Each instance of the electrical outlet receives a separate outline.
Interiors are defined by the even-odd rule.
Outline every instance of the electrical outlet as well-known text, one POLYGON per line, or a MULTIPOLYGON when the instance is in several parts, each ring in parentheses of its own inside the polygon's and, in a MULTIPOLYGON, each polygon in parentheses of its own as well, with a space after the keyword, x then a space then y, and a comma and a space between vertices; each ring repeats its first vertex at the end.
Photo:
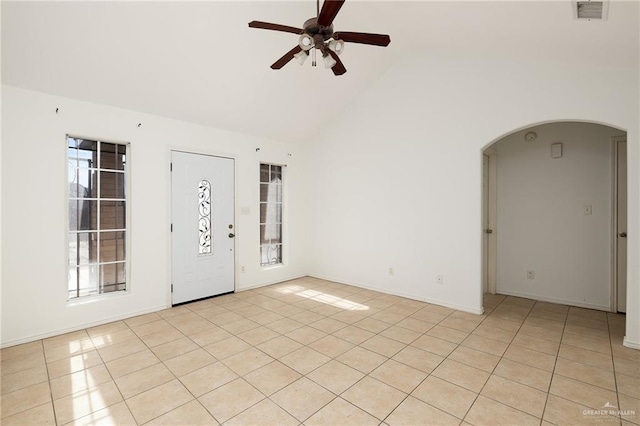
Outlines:
POLYGON ((443 275, 437 275, 436 278, 436 283, 442 285, 444 280, 443 279, 443 275))
POLYGON ((388 274, 389 276, 393 276, 395 272, 394 269, 394 267, 389 267, 388 274))
POLYGON ((535 271, 531 270, 527 270, 526 274, 527 278, 527 279, 531 280, 535 279, 535 271))

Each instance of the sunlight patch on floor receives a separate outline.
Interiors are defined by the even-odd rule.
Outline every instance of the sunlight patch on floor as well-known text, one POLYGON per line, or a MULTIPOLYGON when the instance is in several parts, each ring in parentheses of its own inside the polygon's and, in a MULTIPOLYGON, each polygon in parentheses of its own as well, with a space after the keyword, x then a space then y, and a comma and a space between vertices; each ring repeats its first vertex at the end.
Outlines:
POLYGON ((286 294, 294 294, 301 297, 313 300, 347 310, 369 310, 368 306, 361 304, 336 296, 315 290, 309 289, 296 285, 284 286, 276 291, 286 294))

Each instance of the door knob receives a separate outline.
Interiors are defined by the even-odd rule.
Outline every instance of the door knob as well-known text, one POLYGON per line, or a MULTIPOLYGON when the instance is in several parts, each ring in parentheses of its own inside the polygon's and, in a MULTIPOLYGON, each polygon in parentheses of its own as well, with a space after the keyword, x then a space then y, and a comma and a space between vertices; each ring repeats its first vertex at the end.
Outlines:
POLYGON ((493 230, 491 229, 487 229, 484 231, 488 234, 492 234, 493 232, 493 230))
POLYGON ((620 236, 618 237, 625 238, 627 237, 627 233, 626 232, 622 232, 618 234, 620 236))
POLYGON ((229 233, 228 236, 230 238, 234 238, 235 236, 235 234, 231 233, 229 233))

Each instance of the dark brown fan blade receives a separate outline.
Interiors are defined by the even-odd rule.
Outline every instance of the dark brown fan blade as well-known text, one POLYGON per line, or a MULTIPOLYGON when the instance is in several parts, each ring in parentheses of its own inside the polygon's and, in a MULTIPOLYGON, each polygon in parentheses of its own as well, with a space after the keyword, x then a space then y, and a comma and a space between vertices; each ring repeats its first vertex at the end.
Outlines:
POLYGON ((319 15, 317 19, 317 22, 319 25, 327 27, 331 25, 336 16, 340 9, 343 5, 345 0, 325 0, 319 15))
POLYGON ((277 24, 270 23, 259 21, 253 21, 248 24, 249 28, 254 28, 272 30, 276 31, 287 32, 297 34, 303 34, 303 29, 277 24))
POLYGON ((273 64, 271 66, 272 69, 280 69, 290 61, 294 58, 294 55, 302 50, 299 45, 297 45, 279 59, 273 64))
POLYGON ((336 62, 336 65, 335 65, 331 68, 335 76, 336 75, 337 76, 345 74, 347 70, 346 69, 344 65, 336 53, 329 49, 325 50, 331 55, 336 62))
POLYGON ((370 45, 383 46, 385 47, 389 45, 390 41, 390 35, 378 34, 363 33, 351 32, 337 32, 333 34, 334 39, 339 39, 345 42, 357 43, 370 45))

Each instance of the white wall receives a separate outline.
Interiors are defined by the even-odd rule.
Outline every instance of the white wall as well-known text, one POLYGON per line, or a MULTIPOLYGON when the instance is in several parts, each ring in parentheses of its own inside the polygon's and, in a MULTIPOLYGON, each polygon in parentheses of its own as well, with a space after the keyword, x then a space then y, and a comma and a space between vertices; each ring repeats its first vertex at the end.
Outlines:
POLYGON ((4 346, 170 306, 170 151, 174 149, 234 157, 236 168, 236 286, 238 290, 280 281, 303 275, 307 272, 304 241, 305 215, 304 173, 298 147, 144 114, 3 86, 2 97, 2 342, 4 346), (82 304, 68 304, 66 300, 66 228, 66 211, 65 188, 67 183, 65 141, 65 133, 101 139, 130 142, 131 196, 128 205, 131 212, 131 276, 128 283, 131 290, 128 294, 113 294, 82 304), (285 266, 264 270, 259 267, 259 231, 258 222, 259 178, 259 161, 288 164, 286 175, 288 253, 285 266), (250 207, 250 215, 239 215, 240 207, 250 207), (238 272, 245 265, 245 273, 238 272))
POLYGON ((497 243, 497 292, 605 310, 610 310, 611 291, 612 136, 624 136, 624 132, 605 126, 576 122, 570 123, 556 123, 537 126, 514 133, 498 141, 494 146, 497 151, 497 200, 498 214, 496 231, 497 243), (562 142, 562 158, 551 158, 551 143, 562 142), (524 141, 524 134, 530 131, 537 133, 537 139, 532 142, 524 141), (583 209, 587 204, 592 207, 592 215, 585 215, 583 209), (535 279, 527 279, 527 270, 535 271, 535 279))
MULTIPOLYGON (((507 134, 533 124, 562 120, 582 120, 608 124, 628 131, 630 195, 629 199, 630 241, 639 239, 638 122, 638 63, 619 66, 593 58, 569 56, 566 60, 545 58, 544 48, 515 58, 498 55, 486 58, 460 52, 434 51, 424 55, 424 59, 398 63, 342 113, 340 122, 334 124, 310 146, 310 172, 312 193, 313 253, 312 274, 478 312, 482 310, 481 285, 481 149, 507 134), (436 275, 444 275, 444 285, 436 285, 436 275), (396 268, 394 277, 387 274, 389 266, 396 268)), ((630 342, 640 342, 640 327, 630 322, 638 318, 638 296, 640 260, 638 246, 635 242, 629 245, 629 295, 627 337, 630 342)), ((638 57, 634 50, 629 58, 638 57)))

